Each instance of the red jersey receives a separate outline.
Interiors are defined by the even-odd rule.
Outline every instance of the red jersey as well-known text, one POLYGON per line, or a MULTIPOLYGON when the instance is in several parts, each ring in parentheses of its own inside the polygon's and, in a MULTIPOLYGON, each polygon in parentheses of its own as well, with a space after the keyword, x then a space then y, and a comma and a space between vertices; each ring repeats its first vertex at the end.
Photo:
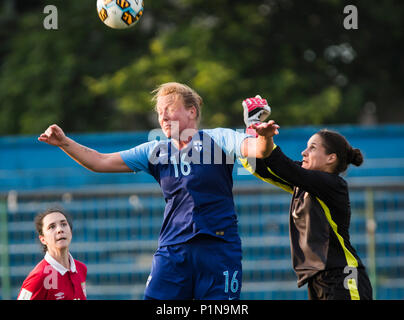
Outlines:
POLYGON ((85 284, 87 272, 87 267, 82 262, 75 260, 69 253, 70 266, 70 270, 67 269, 59 263, 47 252, 44 258, 30 273, 24 281, 22 287, 18 296, 18 300, 86 300, 86 288, 85 284))

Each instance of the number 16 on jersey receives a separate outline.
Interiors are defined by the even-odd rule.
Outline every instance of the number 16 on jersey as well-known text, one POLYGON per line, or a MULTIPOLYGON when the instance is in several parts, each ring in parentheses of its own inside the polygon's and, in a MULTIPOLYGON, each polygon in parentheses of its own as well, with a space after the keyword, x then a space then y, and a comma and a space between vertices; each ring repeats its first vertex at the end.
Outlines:
POLYGON ((227 270, 223 272, 223 274, 225 277, 225 285, 224 292, 227 293, 229 292, 229 287, 232 293, 236 293, 238 290, 239 286, 239 282, 237 278, 238 271, 234 271, 230 283, 229 282, 230 278, 229 273, 229 271, 227 270))
POLYGON ((189 162, 185 159, 187 155, 184 152, 181 157, 181 159, 180 164, 178 164, 177 160, 174 154, 170 159, 174 167, 174 171, 175 177, 179 177, 179 168, 181 172, 181 173, 183 176, 187 176, 189 175, 191 171, 191 167, 189 162))

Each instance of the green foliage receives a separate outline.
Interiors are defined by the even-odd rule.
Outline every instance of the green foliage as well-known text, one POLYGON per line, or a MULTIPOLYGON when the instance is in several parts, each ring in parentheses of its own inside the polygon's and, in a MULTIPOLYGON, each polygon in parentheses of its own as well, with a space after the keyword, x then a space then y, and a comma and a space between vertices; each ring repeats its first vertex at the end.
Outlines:
POLYGON ((29 6, 22 1, 12 2, 7 0, 0 10, 0 134, 39 133, 52 123, 59 123, 66 131, 105 131, 146 130, 156 126, 150 92, 159 84, 169 81, 183 82, 197 90, 204 99, 202 127, 243 127, 241 101, 245 98, 259 94, 268 99, 273 111, 272 117, 282 125, 346 123, 357 123, 365 104, 371 101, 376 107, 376 115, 379 121, 404 121, 401 78, 404 70, 400 50, 402 46, 404 5, 399 1, 385 0, 376 5, 365 1, 355 1, 359 14, 359 30, 347 30, 343 28, 343 7, 351 3, 341 0, 282 1, 274 0, 229 1, 183 0, 145 0, 144 16, 134 28, 120 31, 107 28, 100 22, 95 9, 95 1, 74 1, 52 0, 59 10, 59 29, 55 31, 45 30, 42 23, 46 15, 41 13, 47 2, 39 0, 30 2, 29 6))

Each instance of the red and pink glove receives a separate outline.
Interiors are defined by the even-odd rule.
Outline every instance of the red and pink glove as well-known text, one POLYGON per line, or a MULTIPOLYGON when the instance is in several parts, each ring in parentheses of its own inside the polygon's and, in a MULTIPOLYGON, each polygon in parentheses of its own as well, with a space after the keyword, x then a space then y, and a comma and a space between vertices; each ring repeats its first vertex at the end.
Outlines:
POLYGON ((265 121, 265 120, 271 113, 271 109, 268 104, 266 99, 262 99, 258 94, 255 98, 247 98, 242 102, 244 119, 247 128, 245 133, 257 136, 255 130, 250 127, 254 124, 258 124, 265 121))

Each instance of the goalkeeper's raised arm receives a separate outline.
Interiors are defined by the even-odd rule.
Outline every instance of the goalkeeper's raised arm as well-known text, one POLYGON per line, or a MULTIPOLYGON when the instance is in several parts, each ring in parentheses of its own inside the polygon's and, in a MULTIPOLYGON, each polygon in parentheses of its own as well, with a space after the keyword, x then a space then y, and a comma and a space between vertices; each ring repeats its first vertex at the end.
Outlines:
POLYGON ((273 136, 278 134, 279 125, 276 124, 272 119, 267 122, 262 122, 271 114, 271 109, 267 103, 267 99, 263 99, 258 95, 254 98, 249 98, 243 101, 244 117, 244 121, 247 127, 246 132, 248 134, 258 138, 249 138, 245 140, 242 146, 242 153, 244 157, 253 158, 265 158, 270 155, 274 147, 273 136))
POLYGON ((72 139, 66 136, 62 129, 58 125, 54 124, 47 128, 45 132, 41 134, 38 138, 39 141, 58 147, 66 153, 73 159, 81 165, 90 170, 96 172, 131 172, 131 171, 122 159, 119 153, 101 153, 95 150, 91 149, 76 142, 72 139))

